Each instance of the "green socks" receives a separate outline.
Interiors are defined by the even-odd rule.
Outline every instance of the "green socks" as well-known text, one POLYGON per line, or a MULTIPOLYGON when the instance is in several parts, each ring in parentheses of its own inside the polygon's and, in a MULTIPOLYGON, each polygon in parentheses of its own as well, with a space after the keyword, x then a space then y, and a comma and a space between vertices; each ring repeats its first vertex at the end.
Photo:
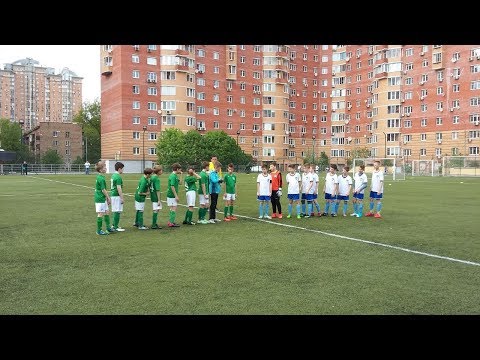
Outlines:
POLYGON ((115 212, 113 215, 113 225, 116 229, 118 227, 120 218, 120 214, 119 212, 115 212))
POLYGON ((157 212, 153 212, 152 223, 152 225, 157 225, 158 214, 157 212))
POLYGON ((106 229, 109 230, 111 228, 110 223, 110 215, 104 215, 104 219, 106 224, 106 229))
POLYGON ((102 230, 102 224, 103 220, 102 217, 97 217, 97 230, 98 232, 102 230))

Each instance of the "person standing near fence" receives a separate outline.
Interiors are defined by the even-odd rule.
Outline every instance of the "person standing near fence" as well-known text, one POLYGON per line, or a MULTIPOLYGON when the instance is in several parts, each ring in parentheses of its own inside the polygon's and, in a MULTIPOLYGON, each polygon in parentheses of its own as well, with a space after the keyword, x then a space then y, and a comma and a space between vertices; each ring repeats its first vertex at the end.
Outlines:
POLYGON ((24 161, 21 166, 21 173, 24 175, 28 175, 28 165, 26 161, 24 161))
POLYGON ((90 164, 88 160, 87 160, 84 165, 85 167, 85 174, 88 175, 89 175, 90 171, 90 164))

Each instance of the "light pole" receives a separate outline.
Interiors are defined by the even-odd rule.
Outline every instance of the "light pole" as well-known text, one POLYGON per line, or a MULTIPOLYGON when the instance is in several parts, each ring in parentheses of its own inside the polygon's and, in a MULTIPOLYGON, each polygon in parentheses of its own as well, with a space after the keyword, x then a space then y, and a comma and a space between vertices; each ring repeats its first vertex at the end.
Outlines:
POLYGON ((313 164, 315 164, 315 140, 316 138, 314 134, 312 137, 312 154, 313 164))
POLYGON ((142 166, 143 170, 141 171, 142 173, 145 168, 145 133, 147 129, 147 127, 145 124, 143 127, 143 135, 142 154, 143 158, 142 159, 142 166))
POLYGON ((240 130, 237 130, 236 135, 237 133, 237 146, 239 144, 239 140, 240 130))
POLYGON ((88 139, 86 135, 84 134, 83 133, 84 138, 85 150, 85 163, 88 159, 88 139))
POLYGON ((384 137, 384 156, 386 159, 387 155, 387 134, 384 132, 383 131, 384 137))

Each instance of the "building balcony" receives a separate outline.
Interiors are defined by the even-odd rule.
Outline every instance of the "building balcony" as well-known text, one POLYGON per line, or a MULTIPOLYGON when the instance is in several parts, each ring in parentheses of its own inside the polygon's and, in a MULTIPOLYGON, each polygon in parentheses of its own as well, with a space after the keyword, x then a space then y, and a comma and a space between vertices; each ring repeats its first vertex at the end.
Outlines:
POLYGON ((103 65, 101 69, 101 75, 108 76, 112 74, 112 66, 107 66, 103 65))
POLYGON ((388 72, 384 71, 382 72, 380 72, 375 75, 375 79, 380 79, 389 77, 388 76, 388 72))
POLYGON ((188 72, 188 65, 176 65, 175 68, 176 71, 188 72))
POLYGON ((181 49, 176 49, 175 51, 175 55, 178 56, 188 56, 190 54, 187 50, 181 49))

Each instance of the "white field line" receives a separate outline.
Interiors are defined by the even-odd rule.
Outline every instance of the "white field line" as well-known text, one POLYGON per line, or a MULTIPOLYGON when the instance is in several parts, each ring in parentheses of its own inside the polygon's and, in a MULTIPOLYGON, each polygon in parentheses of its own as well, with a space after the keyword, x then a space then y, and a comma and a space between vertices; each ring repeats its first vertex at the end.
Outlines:
MULTIPOLYGON (((259 221, 279 226, 311 232, 347 240, 359 242, 372 245, 381 246, 387 248, 415 254, 459 263, 476 266, 480 266, 480 263, 444 256, 429 253, 387 244, 366 240, 356 238, 332 233, 314 229, 309 229, 304 227, 282 223, 274 221, 255 218, 247 216, 236 214, 237 217, 253 220, 259 221)), ((36 178, 48 181, 60 183, 68 185, 72 185, 82 187, 89 189, 94 189, 88 186, 71 183, 37 177, 36 178)), ((179 206, 187 207, 187 206, 179 203, 179 206)), ((123 194, 129 196, 135 196, 132 194, 123 194)), ((222 213, 221 211, 217 211, 218 213, 222 213)))

